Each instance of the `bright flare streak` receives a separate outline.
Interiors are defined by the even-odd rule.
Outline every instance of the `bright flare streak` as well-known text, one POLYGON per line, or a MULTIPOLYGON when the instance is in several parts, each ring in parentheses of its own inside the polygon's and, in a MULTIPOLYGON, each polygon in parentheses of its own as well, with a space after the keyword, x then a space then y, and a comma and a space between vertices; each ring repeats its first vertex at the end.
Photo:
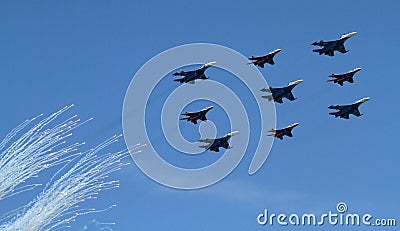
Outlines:
POLYGON ((130 151, 125 151, 98 155, 99 151, 117 141, 121 135, 110 138, 96 147, 82 154, 82 157, 63 175, 57 180, 49 182, 43 192, 34 200, 28 205, 23 208, 11 213, 7 215, 9 217, 14 216, 13 220, 0 226, 0 230, 52 230, 67 227, 69 223, 74 221, 76 217, 90 213, 105 211, 115 206, 114 204, 108 208, 101 210, 79 208, 79 204, 89 199, 95 199, 100 191, 119 187, 119 182, 114 180, 106 180, 109 174, 118 170, 129 163, 123 163, 122 160, 132 154, 135 149, 144 146, 138 144, 130 149, 130 151))
POLYGON ((78 146, 83 145, 79 143, 72 144, 66 147, 62 147, 65 143, 64 139, 71 135, 71 130, 86 122, 81 123, 76 117, 76 115, 61 123, 51 128, 47 128, 51 122, 57 118, 61 114, 73 106, 73 104, 62 109, 39 122, 18 138, 14 137, 40 116, 27 120, 12 130, 4 139, 0 144, 0 200, 22 192, 30 190, 41 184, 24 184, 29 178, 36 177, 40 171, 61 163, 68 161, 78 154, 72 154, 76 151, 78 146), (16 140, 12 143, 10 142, 16 140))

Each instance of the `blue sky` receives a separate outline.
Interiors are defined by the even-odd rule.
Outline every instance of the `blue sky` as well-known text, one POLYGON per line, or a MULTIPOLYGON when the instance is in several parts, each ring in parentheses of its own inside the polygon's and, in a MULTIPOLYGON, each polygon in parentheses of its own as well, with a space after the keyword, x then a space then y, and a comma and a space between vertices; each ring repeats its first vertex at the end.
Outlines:
MULTIPOLYGON (((2 1, 0 5, 0 65, 2 110, 0 124, 0 135, 4 136, 8 131, 24 120, 41 113, 49 114, 70 103, 77 105, 70 112, 84 118, 94 117, 93 121, 76 131, 72 140, 88 142, 87 147, 94 145, 114 134, 122 131, 121 118, 124 95, 135 72, 150 58, 167 49, 187 43, 202 42, 220 44, 236 50, 246 56, 261 55, 278 48, 284 49, 276 57, 276 65, 260 70, 271 86, 282 86, 301 77, 305 81, 294 90, 297 101, 277 105, 277 126, 282 127, 298 121, 301 125, 294 130, 294 138, 275 142, 268 160, 256 175, 250 176, 246 173, 253 154, 247 153, 237 169, 220 183, 204 189, 191 191, 174 190, 160 185, 147 178, 134 164, 113 175, 121 181, 121 188, 103 193, 97 201, 88 205, 103 209, 115 203, 119 206, 107 212, 80 217, 72 226, 72 230, 82 229, 86 225, 95 230, 93 219, 100 222, 115 222, 114 230, 320 230, 317 228, 281 227, 262 227, 256 224, 256 216, 266 208, 275 212, 322 212, 333 210, 339 201, 345 201, 353 212, 369 212, 378 217, 400 218, 399 207, 398 163, 400 159, 397 149, 399 123, 397 102, 399 81, 397 77, 400 30, 397 1, 337 1, 333 2, 293 1, 219 1, 186 2, 168 1, 62 1, 28 1, 24 2, 2 1), (312 52, 311 43, 320 39, 329 40, 352 31, 360 33, 345 44, 350 53, 333 57, 320 56, 312 52), (347 121, 329 117, 327 105, 351 103, 367 95, 372 99, 360 108, 364 116, 347 121), (342 87, 326 82, 330 73, 344 73, 356 67, 364 68, 355 76, 355 84, 342 87)), ((188 126, 182 125, 182 132, 190 139, 198 138, 188 133, 188 126)), ((30 200, 39 190, 18 196, 30 200)), ((329 227, 330 230, 358 230, 345 227, 329 227)), ((5 201, 5 207, 13 208, 13 201, 5 201)), ((217 109, 210 113, 210 119, 220 113, 217 109)), ((49 177, 50 172, 43 172, 42 179, 49 177)), ((205 163, 214 161, 216 157, 210 157, 205 163)), ((218 134, 223 135, 227 130, 221 129, 218 134)), ((114 149, 124 148, 122 143, 114 149)))

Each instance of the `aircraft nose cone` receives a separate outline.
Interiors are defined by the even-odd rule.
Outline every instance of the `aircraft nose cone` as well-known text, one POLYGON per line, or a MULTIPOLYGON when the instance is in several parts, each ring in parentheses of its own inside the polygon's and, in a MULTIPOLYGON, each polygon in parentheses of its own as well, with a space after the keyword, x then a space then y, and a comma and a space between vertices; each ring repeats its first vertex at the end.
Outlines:
POLYGON ((356 103, 364 103, 370 100, 370 97, 366 97, 364 98, 363 98, 357 101, 356 103))
POLYGON ((362 100, 365 102, 366 102, 370 100, 370 97, 367 97, 362 100))
POLYGON ((297 85, 303 82, 305 82, 301 79, 299 80, 297 80, 289 83, 288 86, 297 85))
POLYGON ((299 125, 299 123, 296 123, 292 124, 292 127, 295 127, 299 125))
POLYGON ((216 62, 214 61, 212 62, 210 62, 205 65, 210 66, 216 65, 216 62))
POLYGON ((232 136, 239 134, 239 131, 234 131, 229 134, 232 136))
POLYGON ((357 34, 357 32, 352 32, 351 31, 350 36, 353 36, 357 34))
POLYGON ((347 37, 348 35, 348 38, 355 36, 357 33, 358 32, 350 32, 352 33, 348 33, 347 37))

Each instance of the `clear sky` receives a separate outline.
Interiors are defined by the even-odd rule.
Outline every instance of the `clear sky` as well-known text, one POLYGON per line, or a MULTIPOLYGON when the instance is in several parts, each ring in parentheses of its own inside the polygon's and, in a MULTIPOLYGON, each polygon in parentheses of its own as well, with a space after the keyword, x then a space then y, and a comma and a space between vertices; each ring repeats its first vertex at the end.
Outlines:
MULTIPOLYGON (((70 230, 97 230, 101 228, 98 222, 117 222, 111 228, 115 230, 336 230, 365 230, 364 227, 265 227, 257 225, 256 216, 266 208, 275 213, 321 213, 334 210, 339 201, 346 202, 351 212, 370 213, 377 217, 400 219, 399 191, 398 114, 398 79, 400 30, 398 10, 400 6, 398 1, 241 1, 101 1, 0 1, 0 97, 2 101, 0 132, 2 137, 11 129, 24 120, 41 113, 49 114, 70 103, 77 105, 70 112, 84 118, 94 117, 93 121, 76 131, 71 141, 87 141, 88 148, 122 130, 121 120, 124 95, 134 74, 150 58, 167 49, 187 43, 202 42, 220 44, 236 50, 246 56, 261 55, 278 48, 284 49, 275 57, 276 65, 260 70, 271 86, 282 86, 301 77, 305 82, 295 88, 294 93, 298 100, 277 105, 277 126, 282 127, 298 121, 301 125, 294 130, 294 137, 275 142, 268 160, 256 175, 249 176, 247 172, 253 153, 247 153, 237 169, 222 181, 208 188, 191 191, 171 189, 158 184, 147 177, 133 164, 112 176, 121 180, 121 188, 102 193, 98 200, 87 204, 100 209, 116 203, 118 207, 106 212, 79 217, 70 230), (334 39, 352 30, 359 34, 346 42, 347 54, 338 54, 334 57, 320 56, 312 52, 311 42, 334 39), (344 120, 329 116, 327 105, 351 103, 367 95, 372 99, 359 108, 365 116, 344 120), (341 86, 326 82, 330 73, 343 73, 356 67, 364 68, 355 77, 355 83, 341 86)), ((1 212, 13 208, 15 200, 32 198, 40 189, 0 203, 1 212)), ((198 134, 190 134, 187 124, 182 124, 182 133, 195 140, 198 134)), ((212 163, 216 158, 212 152, 203 158, 205 163, 212 163)), ((221 120, 225 115, 218 109, 209 113, 221 120)), ((210 69, 210 74, 218 82, 218 71, 210 69)), ((176 152, 169 152, 164 155, 177 156, 170 161, 180 160, 176 152)), ((161 89, 160 98, 172 88, 161 89)), ((217 133, 222 136, 228 131, 222 128, 217 133)), ((41 174, 42 179, 49 177, 50 171, 41 174)), ((201 102, 196 106, 192 105, 191 109, 207 105, 201 102)), ((124 148, 122 141, 115 149, 124 148)))

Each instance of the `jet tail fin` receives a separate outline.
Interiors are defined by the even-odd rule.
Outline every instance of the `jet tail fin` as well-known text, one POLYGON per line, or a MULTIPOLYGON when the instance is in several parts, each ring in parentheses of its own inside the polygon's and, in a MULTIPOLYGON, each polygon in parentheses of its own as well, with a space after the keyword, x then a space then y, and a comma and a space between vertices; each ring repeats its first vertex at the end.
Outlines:
POLYGON ((175 79, 173 80, 181 83, 184 83, 185 82, 184 78, 179 78, 181 79, 175 79))
POLYGON ((273 100, 273 96, 271 95, 267 95, 269 96, 260 96, 263 98, 269 100, 267 101, 272 101, 273 100))
POLYGON ((270 94, 271 90, 270 88, 264 88, 259 91, 265 92, 269 92, 270 94))
POLYGON ((209 145, 201 145, 198 147, 206 149, 206 151, 209 147, 209 145))
POLYGON ((340 116, 339 115, 338 112, 331 112, 328 114, 333 115, 336 117, 340 116))
POLYGON ((323 49, 315 49, 311 51, 319 53, 319 55, 325 54, 324 53, 323 49))
POLYGON ((277 131, 273 128, 268 131, 269 132, 275 132, 277 131))
POLYGON ((182 70, 173 74, 175 76, 184 76, 185 74, 186 73, 182 70))

